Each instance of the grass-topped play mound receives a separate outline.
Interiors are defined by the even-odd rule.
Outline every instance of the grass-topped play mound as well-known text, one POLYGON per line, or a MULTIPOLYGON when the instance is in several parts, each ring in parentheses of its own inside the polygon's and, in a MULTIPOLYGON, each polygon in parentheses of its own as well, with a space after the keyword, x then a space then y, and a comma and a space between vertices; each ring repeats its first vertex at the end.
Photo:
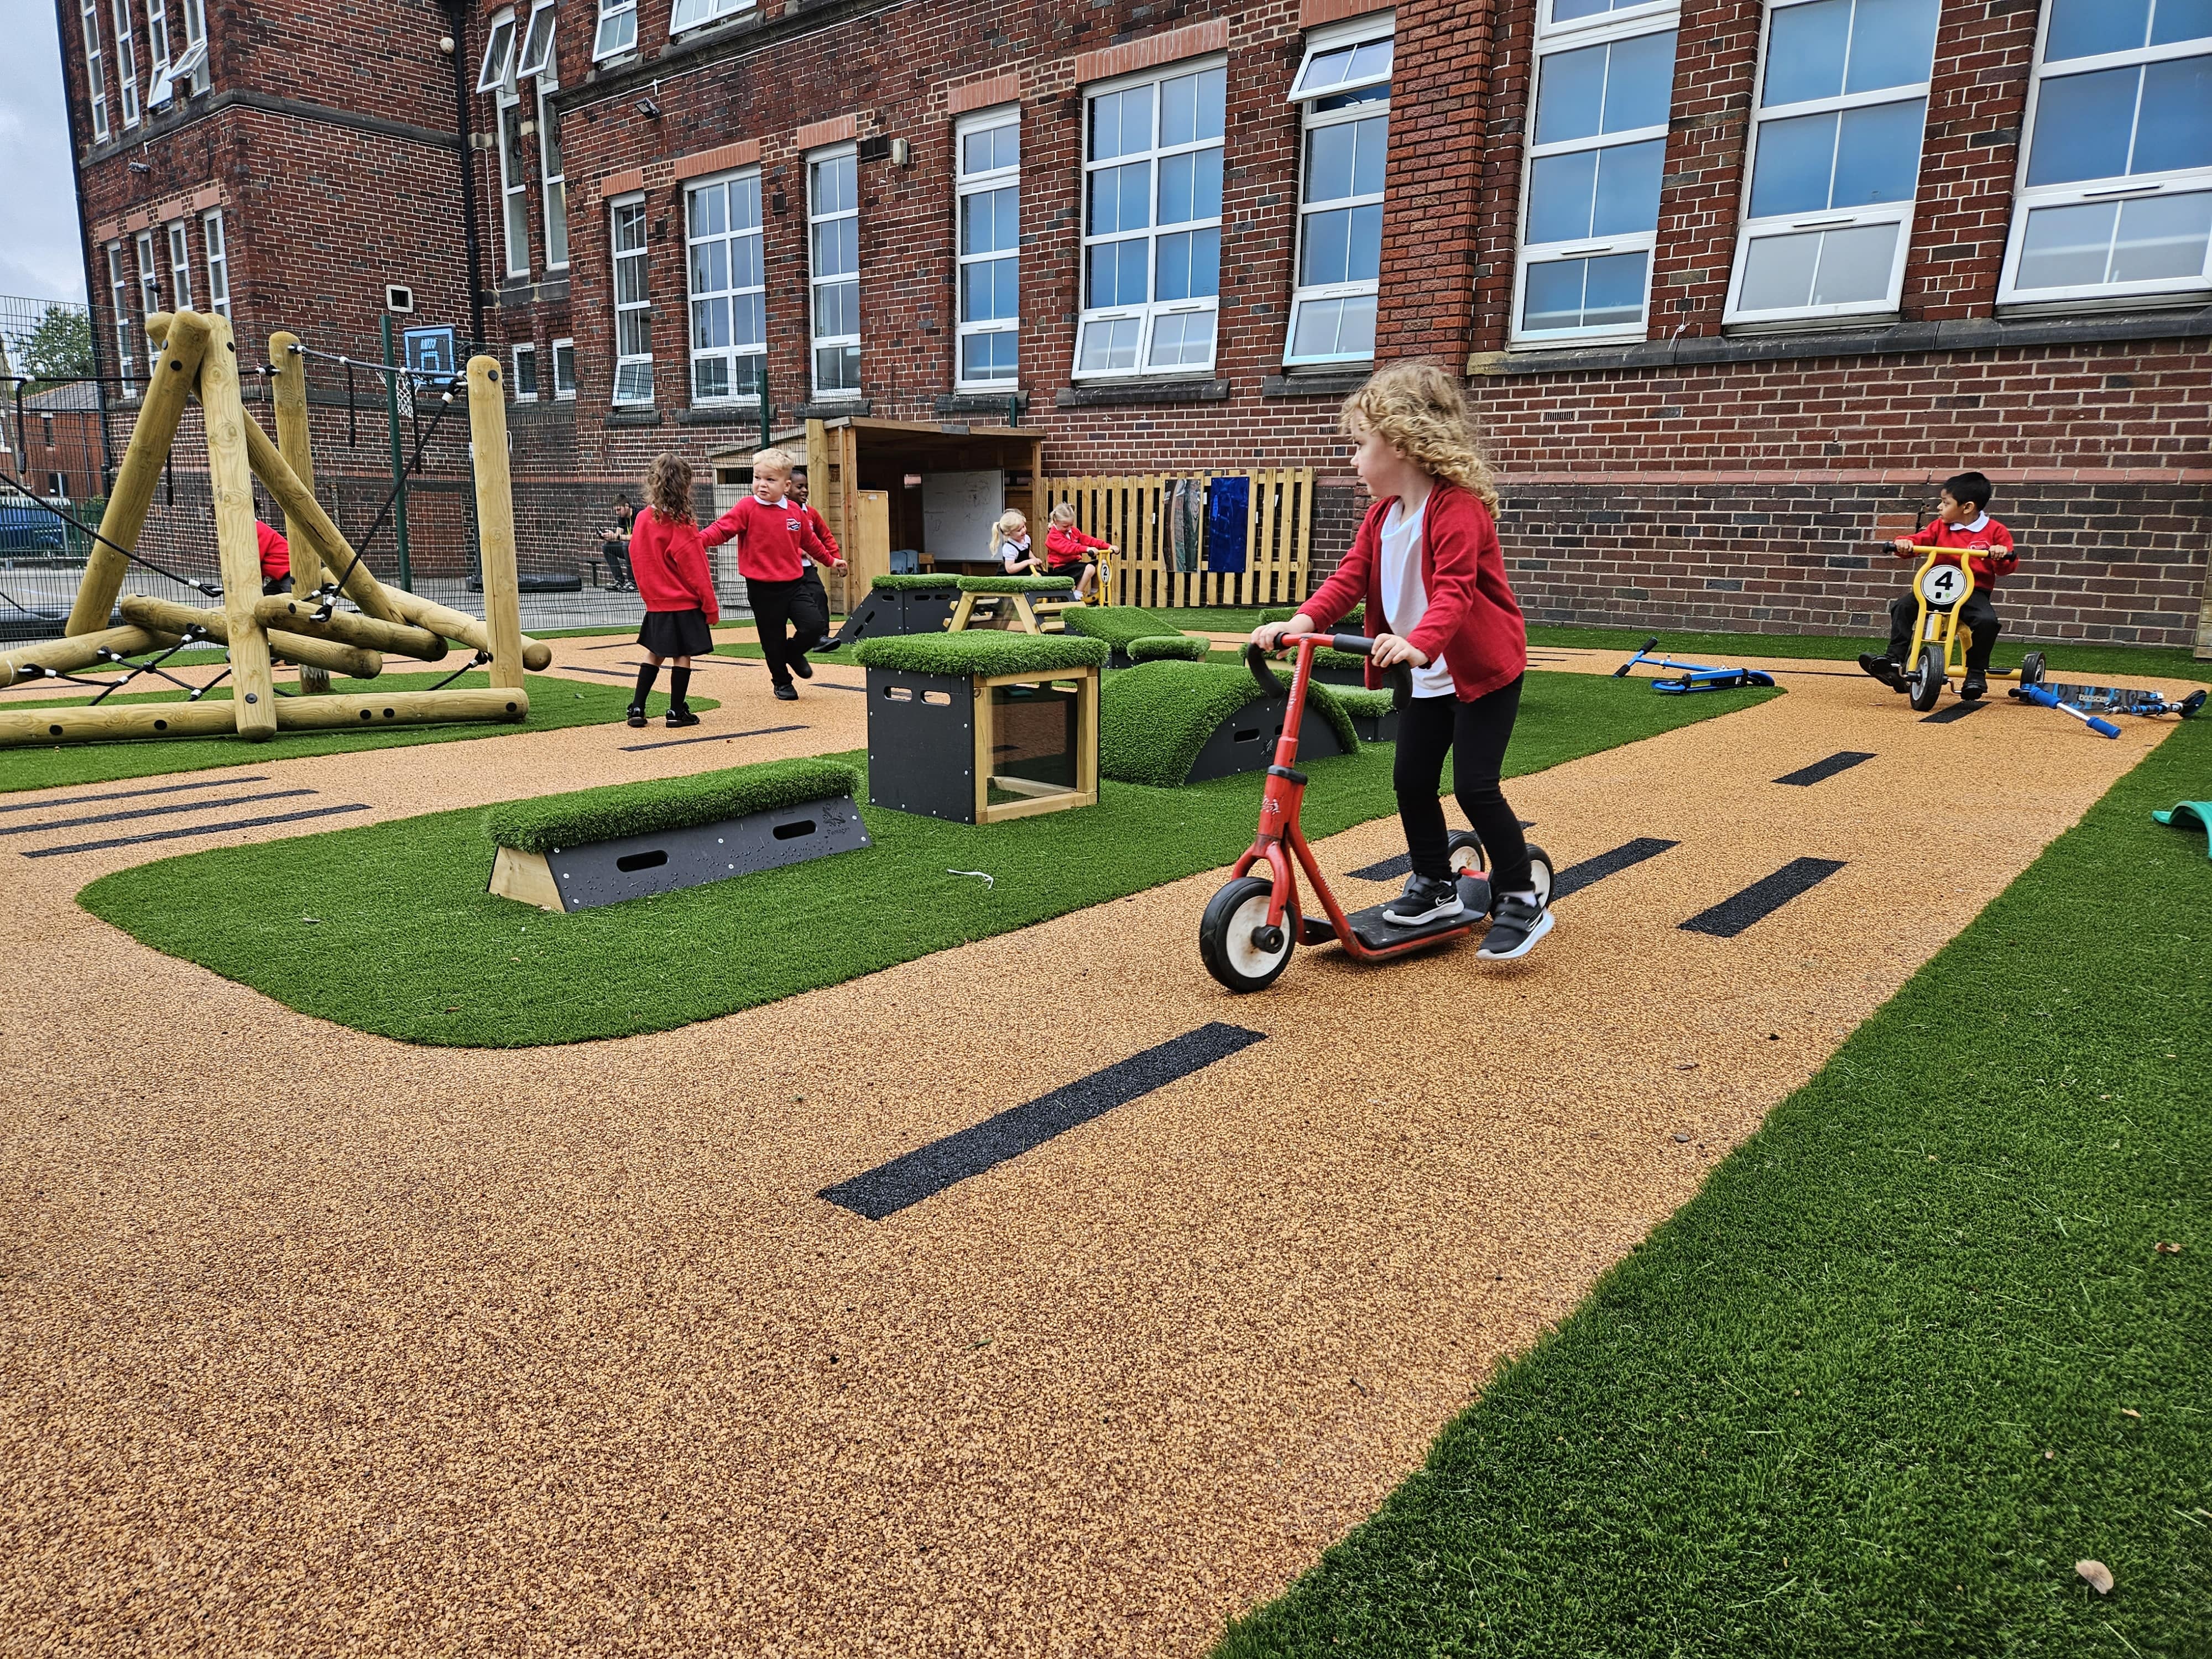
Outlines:
POLYGON ((2169 1656, 2212 1654, 2212 897, 2203 846, 2152 823, 2150 812, 2212 779, 2212 721, 2178 728, 1884 1006, 1552 1334, 1487 1382, 1481 1398, 1438 1437, 1425 1467, 1279 1601, 1237 1625, 1217 1659, 1426 1656, 2169 1656), (2100 1595, 2075 1572, 2078 1560, 2103 1562, 2115 1582, 2100 1595))
MULTIPOLYGON (((147 739, 10 750, 0 769, 0 793, 88 784, 224 767, 253 767, 294 757, 509 736, 624 720, 630 694, 629 688, 534 674, 525 676, 531 711, 525 723, 480 723, 285 732, 260 744, 243 744, 234 737, 147 739)), ((333 692, 373 695, 380 690, 421 690, 444 683, 445 675, 386 673, 372 680, 336 679, 333 692)), ((118 695, 109 702, 182 701, 181 691, 118 695)), ((474 672, 452 683, 463 689, 489 685, 486 674, 474 672)), ((231 691, 227 684, 208 693, 206 701, 228 701, 231 691)), ((690 702, 695 711, 713 709, 718 702, 695 696, 690 702)), ((665 711, 665 695, 655 695, 649 706, 653 713, 665 711)))
POLYGON ((1209 643, 1198 636, 1175 635, 1142 636, 1131 640, 1124 649, 1133 663, 1168 660, 1197 662, 1206 660, 1210 653, 1209 643))
POLYGON ((876 576, 871 580, 871 592, 887 593, 957 589, 960 579, 951 574, 893 574, 876 576))
POLYGON ((1105 642, 1073 635, 1034 635, 994 630, 965 630, 957 634, 896 635, 863 641, 850 648, 851 658, 866 667, 918 674, 988 676, 1103 667, 1109 654, 1105 642))
POLYGON ((1027 593, 1042 594, 1071 592, 1074 586, 1074 578, 1066 576, 1002 575, 961 576, 957 579, 959 591, 964 593, 984 594, 1027 593))
POLYGON ((657 780, 501 804, 485 811, 486 836, 497 845, 538 854, 623 837, 671 832, 854 793, 862 775, 852 766, 818 758, 796 758, 743 766, 679 779, 657 780))
MULTIPOLYGON (((1107 679, 1101 696, 1100 767, 1103 777, 1167 788, 1182 783, 1206 742, 1223 722, 1249 705, 1270 696, 1246 666, 1212 663, 1157 662, 1141 664, 1107 679)), ((1347 753, 1357 753, 1359 739, 1344 708, 1327 686, 1309 684, 1306 719, 1325 720, 1347 753)))
MULTIPOLYGON (((1166 790, 1105 782, 1097 807, 977 827, 863 806, 876 850, 866 858, 826 860, 566 915, 554 926, 484 890, 494 853, 481 807, 200 854, 138 866, 94 882, 80 896, 84 907, 155 948, 197 963, 304 1012, 403 1041, 471 1047, 563 1043, 672 1028, 836 982, 1219 866, 1249 842, 1256 820, 1261 780, 1243 775, 1166 790)), ((1624 697, 1601 677, 1534 674, 1505 763, 1515 776, 1735 710, 1777 692, 1729 698, 1624 697)), ((1316 838, 1395 811, 1390 750, 1378 748, 1314 764, 1304 823, 1316 838)))
POLYGON ((1083 607, 1063 613, 1063 622, 1069 631, 1099 639, 1115 647, 1125 647, 1138 639, 1157 637, 1188 637, 1172 623, 1139 606, 1104 605, 1083 607))

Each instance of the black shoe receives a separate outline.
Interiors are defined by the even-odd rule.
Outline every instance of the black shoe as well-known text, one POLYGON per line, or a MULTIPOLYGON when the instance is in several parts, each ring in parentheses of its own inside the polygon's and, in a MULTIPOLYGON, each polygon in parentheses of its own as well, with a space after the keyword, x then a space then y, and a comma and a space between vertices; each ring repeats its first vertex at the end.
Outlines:
POLYGON ((1863 653, 1857 659, 1859 665, 1865 672, 1894 690, 1905 690, 1903 677, 1896 663, 1887 656, 1863 653))
POLYGON ((665 724, 670 728, 678 728, 696 726, 701 723, 700 717, 688 708, 672 706, 667 712, 665 724))
POLYGON ((628 709, 627 722, 629 726, 635 728, 643 728, 648 724, 646 711, 642 708, 633 705, 628 709))
POLYGON ((1987 676, 1984 672, 1969 670, 1966 675, 1959 694, 1962 700, 1970 702, 1980 699, 1986 694, 1988 688, 1987 676))
POLYGON ((776 683, 774 687, 774 695, 776 699, 785 701, 798 701, 798 694, 793 685, 787 681, 776 683))
POLYGON ((1391 903, 1382 913, 1383 921, 1397 927, 1412 927, 1463 915, 1466 909, 1455 878, 1429 878, 1416 873, 1409 877, 1401 899, 1391 903))
POLYGON ((813 675, 813 669, 803 653, 794 653, 787 661, 787 665, 801 678, 811 679, 813 675))
POLYGON ((1498 903, 1495 918, 1477 954, 1480 960, 1516 960, 1523 956, 1553 927, 1553 919, 1548 908, 1540 908, 1527 898, 1510 895, 1498 903))

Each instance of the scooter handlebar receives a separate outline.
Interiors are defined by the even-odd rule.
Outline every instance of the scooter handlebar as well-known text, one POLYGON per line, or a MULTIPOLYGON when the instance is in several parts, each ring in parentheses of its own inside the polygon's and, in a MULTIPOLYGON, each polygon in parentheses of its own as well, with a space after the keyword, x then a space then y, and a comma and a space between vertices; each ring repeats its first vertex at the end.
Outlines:
MULTIPOLYGON (((1285 641, 1282 648, 1295 649, 1299 640, 1312 640, 1317 647, 1322 645, 1355 655, 1370 656, 1376 641, 1363 635, 1337 634, 1326 635, 1304 635, 1285 641)), ((1256 645, 1247 642, 1243 659, 1257 680, 1271 692, 1287 689, 1267 665, 1268 653, 1256 645)), ((1412 699, 1412 672, 1410 665, 1401 661, 1382 670, 1392 689, 1394 708, 1401 712, 1412 699)))

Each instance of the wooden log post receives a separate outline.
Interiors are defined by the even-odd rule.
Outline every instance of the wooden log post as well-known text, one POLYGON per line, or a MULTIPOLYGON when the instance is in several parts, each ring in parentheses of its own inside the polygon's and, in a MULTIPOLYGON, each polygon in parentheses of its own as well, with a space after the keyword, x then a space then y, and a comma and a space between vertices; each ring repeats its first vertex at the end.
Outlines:
MULTIPOLYGON (((282 330, 269 337, 274 418, 278 451, 296 477, 312 492, 314 482, 311 428, 307 412, 304 356, 296 336, 282 330)), ((294 595, 310 595, 323 583, 325 568, 308 526, 288 509, 285 514, 285 529, 289 548, 294 595)), ((299 679, 299 690, 308 695, 327 694, 331 687, 327 671, 303 665, 299 679)))
POLYGON ((380 695, 340 694, 312 699, 289 698, 278 706, 279 724, 283 730, 350 729, 450 722, 519 722, 528 715, 528 696, 521 689, 496 687, 389 692, 380 695))
POLYGON ((124 658, 178 645, 178 635, 130 625, 26 645, 0 656, 0 688, 47 677, 46 671, 67 674, 102 663, 107 652, 124 658))
MULTIPOLYGON (((474 650, 489 653, 493 646, 484 621, 401 590, 386 588, 386 592, 404 621, 422 626, 474 650)), ((551 661, 551 650, 549 645, 524 636, 522 655, 525 666, 534 672, 544 669, 551 661)))
POLYGON ((106 631, 129 563, 123 550, 135 550, 190 392, 194 389, 210 341, 208 320, 189 312, 177 317, 174 329, 165 329, 163 352, 144 394, 126 453, 109 495, 100 527, 100 540, 93 545, 64 629, 69 636, 106 631))
POLYGON ((404 623, 386 623, 354 612, 336 611, 323 617, 319 604, 295 598, 271 596, 262 599, 255 609, 264 625, 310 637, 327 639, 377 652, 385 652, 427 661, 441 661, 451 649, 447 639, 429 629, 404 623))
POLYGON ((234 732, 234 714, 228 703, 179 702, 76 707, 0 709, 0 748, 112 741, 129 738, 226 736, 234 732))
MULTIPOLYGON (((269 652, 293 662, 349 678, 374 678, 381 672, 381 658, 374 650, 363 650, 353 645, 297 634, 266 632, 269 652)), ((217 610, 204 610, 139 595, 124 595, 118 605, 126 620, 141 628, 180 635, 194 626, 204 629, 209 638, 217 643, 229 645, 231 631, 228 612, 217 610)), ((264 631, 257 622, 256 632, 264 631)))
POLYGON ((520 690, 523 684, 523 638, 520 620, 518 573, 506 414, 506 392, 498 360, 486 355, 471 358, 468 366, 469 399, 481 567, 492 659, 488 669, 493 687, 520 690))
POLYGON ((232 700, 239 736, 251 741, 265 740, 277 731, 269 641, 254 612, 262 586, 255 510, 237 356, 229 321, 219 317, 210 319, 210 340, 199 377, 209 459, 210 488, 213 501, 234 693, 232 700))
POLYGON ((387 622, 401 620, 387 590, 371 573, 306 485, 302 483, 256 422, 244 421, 247 452, 252 471, 267 486, 288 516, 288 523, 301 523, 317 545, 319 556, 338 578, 344 592, 367 614, 387 622))

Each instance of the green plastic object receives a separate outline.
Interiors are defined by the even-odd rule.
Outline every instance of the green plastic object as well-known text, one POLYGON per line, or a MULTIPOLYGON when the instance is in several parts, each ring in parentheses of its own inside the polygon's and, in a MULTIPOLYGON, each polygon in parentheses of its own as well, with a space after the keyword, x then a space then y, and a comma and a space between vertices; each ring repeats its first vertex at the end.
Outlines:
POLYGON ((953 589, 960 580, 957 577, 947 574, 896 574, 875 576, 871 581, 871 592, 890 592, 908 591, 953 589))
POLYGON ((1149 635, 1129 640, 1124 647, 1126 653, 1133 663, 1154 660, 1204 661, 1209 653, 1209 642, 1202 638, 1180 634, 1149 635))
MULTIPOLYGON (((1154 660, 1106 678, 1101 696, 1100 770, 1104 778, 1167 788, 1182 785, 1206 741, 1224 720, 1267 694, 1246 666, 1154 660)), ((1348 714, 1329 687, 1309 684, 1307 717, 1324 719, 1335 732, 1347 754, 1357 754, 1360 744, 1348 714)))
POLYGON ((1111 652, 1106 642, 1073 635, 1036 635, 996 630, 965 630, 954 634, 891 635, 861 641, 852 647, 852 659, 867 668, 922 674, 981 676, 1103 667, 1111 652))
POLYGON ((625 836, 678 830, 822 799, 855 794, 861 775, 850 765, 820 759, 798 758, 750 765, 677 779, 650 781, 495 805, 484 812, 485 830, 493 844, 540 854, 625 836))
POLYGON ((2171 810, 2154 810, 2151 815, 2158 823, 2187 830, 2193 827, 2206 833, 2208 858, 2212 858, 2212 801, 2182 801, 2171 810))
POLYGON ((1075 578, 1065 576, 963 576, 957 578, 958 590, 964 593, 1033 593, 1072 592, 1075 578))

